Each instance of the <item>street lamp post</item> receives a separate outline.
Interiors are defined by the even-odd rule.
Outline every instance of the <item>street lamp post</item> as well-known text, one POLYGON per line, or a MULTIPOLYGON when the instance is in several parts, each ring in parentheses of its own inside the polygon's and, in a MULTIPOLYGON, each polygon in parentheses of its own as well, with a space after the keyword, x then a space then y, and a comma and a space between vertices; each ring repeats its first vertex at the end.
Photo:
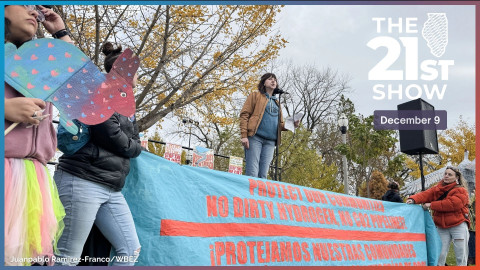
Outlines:
POLYGON ((188 149, 189 147, 186 157, 186 163, 188 166, 191 162, 192 157, 191 152, 190 146, 191 144, 191 134, 192 125, 194 121, 190 119, 185 119, 187 118, 181 120, 184 124, 188 123, 190 124, 189 129, 189 136, 188 149))
MULTIPOLYGON (((338 123, 340 130, 342 134, 342 140, 343 144, 346 144, 346 134, 348 127, 348 120, 344 113, 343 112, 338 120, 338 123)), ((349 192, 348 180, 347 163, 346 155, 342 155, 343 170, 344 192, 346 194, 350 193, 349 192)))

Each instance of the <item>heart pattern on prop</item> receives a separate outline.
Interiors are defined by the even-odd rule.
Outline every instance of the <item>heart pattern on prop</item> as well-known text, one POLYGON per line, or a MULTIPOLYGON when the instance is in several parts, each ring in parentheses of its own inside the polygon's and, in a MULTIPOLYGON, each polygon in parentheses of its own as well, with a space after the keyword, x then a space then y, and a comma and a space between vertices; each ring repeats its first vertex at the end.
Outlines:
POLYGON ((71 120, 76 119, 88 125, 100 124, 108 119, 116 111, 121 114, 129 117, 135 113, 135 101, 133 91, 133 77, 139 66, 139 60, 130 49, 126 49, 116 60, 109 74, 104 75, 83 52, 73 45, 58 39, 44 39, 28 41, 19 48, 10 43, 5 43, 5 82, 7 83, 26 97, 38 98, 53 103, 60 113, 60 123, 72 134, 78 133, 78 128, 71 120))
POLYGON ((134 115, 136 109, 135 104, 135 100, 133 90, 133 78, 139 66, 139 59, 128 47, 115 61, 110 72, 106 75, 106 79, 94 93, 94 99, 84 107, 84 111, 88 118, 84 123, 91 126, 90 121, 95 122, 100 121, 106 117, 108 119, 113 113, 115 111, 125 116, 130 117, 134 115), (100 111, 96 110, 97 103, 107 107, 100 111))

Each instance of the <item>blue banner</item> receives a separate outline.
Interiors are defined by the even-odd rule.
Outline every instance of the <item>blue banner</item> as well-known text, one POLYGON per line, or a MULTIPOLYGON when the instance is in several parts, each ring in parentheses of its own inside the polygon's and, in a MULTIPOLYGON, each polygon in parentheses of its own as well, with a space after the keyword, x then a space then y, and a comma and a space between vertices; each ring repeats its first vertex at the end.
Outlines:
POLYGON ((138 158, 132 159, 131 168, 123 192, 133 215, 142 250, 136 265, 151 266, 163 265, 172 266, 242 266, 264 265, 279 266, 315 266, 390 265, 407 266, 436 265, 441 244, 431 217, 420 206, 380 201, 330 192, 290 184, 212 170, 180 165, 144 151, 138 158))

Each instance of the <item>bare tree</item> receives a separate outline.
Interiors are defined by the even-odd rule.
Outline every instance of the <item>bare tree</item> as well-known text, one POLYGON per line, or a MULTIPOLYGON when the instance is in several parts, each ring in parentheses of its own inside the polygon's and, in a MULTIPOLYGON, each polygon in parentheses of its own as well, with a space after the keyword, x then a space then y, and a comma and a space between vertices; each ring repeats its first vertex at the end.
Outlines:
POLYGON ((286 109, 289 114, 291 109, 294 113, 301 112, 305 115, 302 121, 306 128, 312 131, 319 127, 322 122, 328 118, 336 115, 335 107, 339 104, 341 95, 349 92, 350 87, 348 86, 349 80, 348 76, 339 74, 339 72, 328 68, 320 70, 311 64, 306 66, 294 67, 287 69, 287 76, 284 88, 288 90, 291 94, 286 99, 287 103, 295 104, 292 108, 287 106, 286 109))

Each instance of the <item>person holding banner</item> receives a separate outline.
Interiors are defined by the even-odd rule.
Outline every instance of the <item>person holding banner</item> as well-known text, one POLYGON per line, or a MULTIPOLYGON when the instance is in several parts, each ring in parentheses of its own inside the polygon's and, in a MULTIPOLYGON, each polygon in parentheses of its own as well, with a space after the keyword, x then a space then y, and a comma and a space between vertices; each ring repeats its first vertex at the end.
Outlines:
POLYGON ((439 233, 442 243, 441 253, 438 262, 439 267, 445 265, 446 258, 449 250, 450 244, 453 239, 453 244, 456 257, 456 262, 458 266, 466 266, 468 257, 469 227, 468 206, 469 202, 468 192, 466 186, 466 181, 457 167, 448 166, 445 171, 443 179, 438 184, 427 190, 409 197, 406 202, 410 204, 414 203, 423 205, 424 210, 433 210, 433 219, 439 233))
MULTIPOLYGON (((128 117, 115 113, 106 121, 97 125, 90 126, 90 141, 73 155, 64 155, 60 157, 58 167, 55 173, 54 178, 58 186, 60 197, 66 212, 64 232, 58 243, 58 249, 56 265, 74 266, 80 262, 80 258, 84 244, 94 223, 113 246, 116 255, 112 261, 113 266, 133 266, 140 251, 140 246, 131 212, 121 191, 130 168, 130 159, 139 156, 141 152, 141 146, 138 131, 138 127, 133 117, 128 117)), ((116 48, 108 42, 103 45, 102 52, 106 55, 104 65, 106 72, 110 71, 114 62, 122 52, 121 46, 116 48)), ((133 87, 136 83, 136 74, 133 80, 133 87)))
MULTIPOLYGON (((4 87, 5 130, 14 125, 20 123, 5 136, 4 147, 5 158, 4 179, 5 195, 4 236, 4 265, 14 265, 51 264, 54 247, 63 228, 62 220, 65 213, 58 195, 57 189, 46 167, 47 162, 54 156, 56 149, 56 136, 55 129, 52 123, 52 104, 36 98, 29 98, 25 97, 5 82, 4 87)), ((52 34, 65 30, 65 24, 59 15, 44 6, 26 5, 5 5, 5 42, 14 44, 18 48, 27 42, 34 39, 40 22, 48 32, 52 34)), ((68 34, 58 38, 68 42, 72 42, 68 34)))
MULTIPOLYGON (((240 114, 240 120, 241 142, 244 147, 246 163, 246 170, 245 174, 253 177, 266 178, 270 164, 273 158, 274 149, 276 144, 280 144, 281 140, 280 132, 277 132, 279 124, 281 131, 285 131, 281 108, 274 90, 278 88, 277 79, 274 73, 267 73, 262 76, 258 85, 258 90, 250 94, 244 104, 240 114), (282 122, 278 123, 278 113, 282 122)), ((299 121, 295 121, 295 127, 298 127, 299 121)))

